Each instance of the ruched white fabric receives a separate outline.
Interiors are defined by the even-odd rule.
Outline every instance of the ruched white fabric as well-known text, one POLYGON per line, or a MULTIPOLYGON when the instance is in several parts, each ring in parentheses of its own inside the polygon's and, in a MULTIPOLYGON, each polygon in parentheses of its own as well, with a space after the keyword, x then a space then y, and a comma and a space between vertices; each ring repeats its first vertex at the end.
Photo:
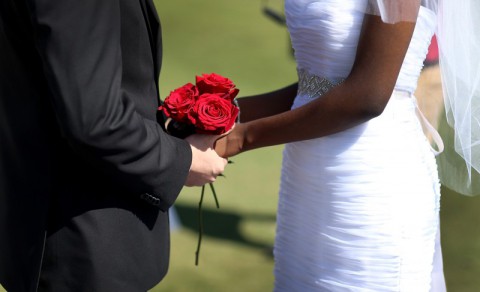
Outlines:
MULTIPOLYGON (((423 291, 445 291, 438 234, 440 189, 435 159, 416 113, 416 105, 412 96, 433 31, 435 14, 422 7, 412 42, 394 92, 383 114, 363 124, 333 135, 286 145, 283 160, 274 254, 275 258, 275 291, 423 291)), ((334 84, 347 77, 353 63, 363 17, 360 5, 366 5, 366 0, 285 0, 285 10, 299 71, 326 78, 334 84)), ((311 101, 312 97, 306 93, 296 97, 293 107, 299 107, 311 101)))

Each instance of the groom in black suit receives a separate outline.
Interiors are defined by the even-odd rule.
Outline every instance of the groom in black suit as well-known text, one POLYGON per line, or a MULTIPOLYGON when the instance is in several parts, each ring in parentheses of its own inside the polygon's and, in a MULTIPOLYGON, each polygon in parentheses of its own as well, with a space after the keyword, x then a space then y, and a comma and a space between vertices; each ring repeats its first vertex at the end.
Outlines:
POLYGON ((9 292, 38 291, 146 291, 158 283, 167 272, 169 252, 168 208, 172 205, 183 185, 201 185, 214 180, 227 164, 211 148, 214 137, 194 136, 185 141, 166 135, 160 125, 164 123, 158 115, 158 82, 162 53, 160 28, 153 0, 1 0, 0 5, 0 282, 9 292))

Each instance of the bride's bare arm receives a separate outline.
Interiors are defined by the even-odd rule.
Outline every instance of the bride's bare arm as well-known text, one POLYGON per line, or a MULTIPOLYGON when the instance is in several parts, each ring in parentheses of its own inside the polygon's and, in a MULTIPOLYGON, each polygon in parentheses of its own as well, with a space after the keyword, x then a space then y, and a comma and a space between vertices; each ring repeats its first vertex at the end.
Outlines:
POLYGON ((290 110, 297 92, 297 83, 293 84, 275 91, 263 94, 236 99, 237 100, 242 111, 241 114, 241 121, 242 123, 278 114, 290 110))
MULTIPOLYGON (((345 130, 380 115, 383 111, 392 93, 415 27, 415 23, 407 22, 401 22, 394 24, 383 23, 379 16, 366 15, 365 18, 354 64, 351 72, 345 81, 328 92, 321 97, 301 107, 272 116, 244 123, 237 124, 231 133, 217 142, 216 150, 221 156, 226 157, 232 156, 244 151, 262 147, 315 138, 345 130)), ((263 106, 270 107, 271 103, 263 106)))

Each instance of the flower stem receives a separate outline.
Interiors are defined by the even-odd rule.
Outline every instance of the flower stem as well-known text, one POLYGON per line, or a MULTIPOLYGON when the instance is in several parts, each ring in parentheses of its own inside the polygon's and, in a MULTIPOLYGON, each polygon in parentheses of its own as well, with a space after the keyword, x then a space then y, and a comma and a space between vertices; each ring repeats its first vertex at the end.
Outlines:
POLYGON ((215 189, 213 185, 213 183, 209 183, 211 190, 212 191, 216 206, 217 210, 218 209, 220 208, 216 193, 215 189))
POLYGON ((203 232, 203 223, 202 210, 202 206, 205 188, 205 186, 202 186, 201 196, 200 198, 198 210, 199 234, 197 247, 195 261, 195 265, 198 266, 200 250, 203 232))

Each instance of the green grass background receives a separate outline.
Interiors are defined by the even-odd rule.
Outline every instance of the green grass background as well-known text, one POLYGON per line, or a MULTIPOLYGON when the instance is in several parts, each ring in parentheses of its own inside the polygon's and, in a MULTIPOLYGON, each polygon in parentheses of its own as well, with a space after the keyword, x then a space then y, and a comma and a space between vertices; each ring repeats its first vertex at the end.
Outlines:
MULTIPOLYGON (((282 146, 278 146, 242 154, 232 159, 236 162, 227 169, 225 179, 220 178, 215 184, 222 207, 217 211, 207 190, 207 207, 204 215, 206 232, 203 242, 199 267, 193 266, 197 239, 196 212, 200 188, 184 188, 176 205, 183 227, 172 232, 171 266, 168 276, 152 291, 271 291, 273 286, 273 267, 272 248, 275 231, 275 215, 280 171, 282 146)), ((263 0, 220 1, 177 0, 173 1, 155 1, 162 21, 164 37, 164 63, 161 79, 161 91, 163 96, 176 87, 193 80, 193 74, 216 72, 232 78, 241 90, 241 96, 267 91, 290 84, 296 79, 295 64, 290 55, 289 39, 285 28, 267 19, 261 12, 263 0)), ((441 214, 444 261, 448 290, 455 292, 480 292, 480 198, 464 197, 443 189, 441 214)), ((282 10, 283 1, 271 0, 269 4, 273 9, 282 10)))
MULTIPOLYGON (((201 188, 184 188, 176 204, 176 210, 182 222, 182 228, 172 232, 171 266, 168 276, 152 291, 271 291, 273 286, 273 266, 272 249, 275 230, 275 218, 282 146, 277 146, 239 155, 233 158, 234 163, 225 172, 225 178, 219 178, 215 184, 221 207, 215 210, 212 194, 207 190, 204 212, 205 230, 200 256, 199 266, 194 265, 197 236, 197 207, 201 188)), ((240 89, 241 96, 272 90, 296 81, 295 63, 290 54, 288 34, 285 28, 267 19, 261 12, 263 2, 256 0, 226 1, 215 0, 211 1, 179 0, 174 2, 156 1, 163 28, 164 44, 164 60, 160 85, 163 98, 171 90, 187 82, 193 82, 195 74, 215 72, 230 77, 240 89)), ((283 1, 270 1, 271 7, 281 12, 283 1)))
MULTIPOLYGON (((275 231, 275 217, 280 170, 282 145, 242 154, 233 158, 234 164, 229 166, 225 173, 226 177, 218 179, 215 185, 222 208, 215 209, 211 193, 207 190, 204 210, 205 232, 198 266, 194 265, 197 236, 197 206, 201 188, 184 188, 176 204, 176 210, 183 227, 172 231, 171 263, 169 273, 162 283, 151 290, 156 292, 169 291, 181 292, 200 291, 218 292, 223 291, 271 291, 273 286, 273 266, 272 249, 275 231)), ((241 90, 241 96, 272 90, 296 81, 295 63, 290 56, 289 40, 285 28, 270 21, 261 12, 263 2, 259 0, 220 1, 178 0, 173 1, 155 0, 162 21, 164 41, 164 59, 160 85, 163 98, 171 90, 187 82, 193 82, 195 74, 215 72, 232 78, 241 90)), ((441 214, 442 226, 442 239, 445 270, 449 291, 458 292, 480 291, 480 197, 471 198, 458 195, 443 189, 441 214)), ((272 8, 282 11, 282 1, 271 0, 269 4, 272 8)))

